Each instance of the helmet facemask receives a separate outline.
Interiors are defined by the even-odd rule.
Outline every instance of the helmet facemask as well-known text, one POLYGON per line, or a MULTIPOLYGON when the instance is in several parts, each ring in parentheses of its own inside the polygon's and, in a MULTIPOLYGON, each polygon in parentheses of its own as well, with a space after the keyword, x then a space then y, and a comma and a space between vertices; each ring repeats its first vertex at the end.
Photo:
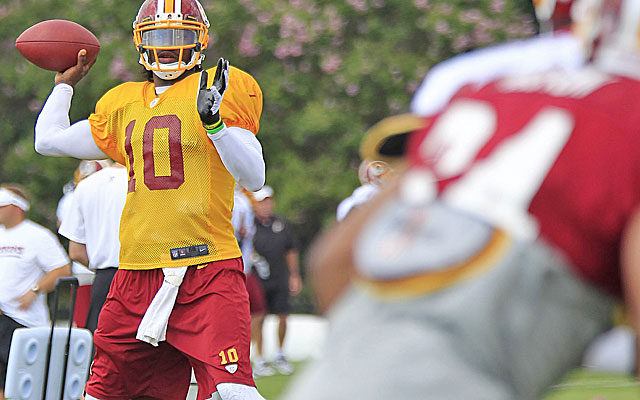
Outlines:
POLYGON ((186 1, 181 2, 183 9, 188 7, 184 3, 190 3, 195 2, 196 8, 192 3, 190 7, 202 15, 196 16, 177 13, 155 13, 155 4, 145 7, 149 1, 142 5, 139 15, 134 23, 134 42, 140 54, 139 63, 163 80, 172 80, 177 78, 185 72, 200 64, 204 58, 203 50, 207 48, 209 23, 200 4, 196 0, 186 1), (185 59, 189 52, 191 53, 189 58, 185 59))
POLYGON ((369 184, 377 186, 381 186, 384 180, 392 174, 393 170, 389 164, 383 161, 365 159, 360 164, 358 172, 359 179, 362 185, 369 184))

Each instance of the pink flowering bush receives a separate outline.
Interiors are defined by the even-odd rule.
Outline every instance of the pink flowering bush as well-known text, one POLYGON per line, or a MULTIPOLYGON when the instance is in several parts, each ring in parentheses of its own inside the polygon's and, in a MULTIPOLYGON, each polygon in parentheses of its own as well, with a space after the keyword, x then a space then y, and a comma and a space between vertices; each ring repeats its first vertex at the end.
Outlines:
POLYGON ((279 189, 278 207, 301 225, 302 234, 308 240, 325 220, 333 219, 335 206, 357 186, 358 147, 366 129, 388 115, 406 112, 412 95, 428 70, 433 64, 455 54, 509 39, 531 36, 535 31, 530 0, 511 1, 499 0, 331 0, 320 2, 309 0, 240 0, 237 5, 217 1, 209 10, 217 43, 209 52, 214 59, 223 55, 255 76, 263 88, 265 103, 260 139, 264 146, 268 181, 279 189), (240 47, 234 37, 242 37, 240 47), (252 42, 247 42, 249 28, 252 42))

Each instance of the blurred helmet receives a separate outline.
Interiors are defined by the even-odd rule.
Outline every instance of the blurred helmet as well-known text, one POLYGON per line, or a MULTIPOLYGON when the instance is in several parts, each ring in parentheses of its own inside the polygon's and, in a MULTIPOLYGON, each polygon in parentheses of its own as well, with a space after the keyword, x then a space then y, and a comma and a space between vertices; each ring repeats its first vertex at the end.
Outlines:
POLYGON ((142 5, 133 24, 133 40, 140 54, 140 64, 163 80, 172 80, 181 76, 184 72, 200 64, 204 56, 202 52, 207 46, 209 38, 208 29, 210 25, 202 5, 196 0, 146 0, 142 5), (188 61, 183 61, 183 56, 190 54, 188 61), (173 51, 173 55, 168 53, 173 51))
POLYGON ((384 118, 366 131, 360 145, 360 156, 362 160, 380 160, 394 167, 398 163, 403 162, 406 142, 408 137, 411 132, 425 126, 428 120, 411 113, 405 113, 384 118))
POLYGON ((384 179, 390 176, 393 170, 389 164, 383 161, 376 160, 374 161, 365 159, 360 164, 358 173, 360 181, 362 185, 368 184, 372 184, 378 186, 382 185, 384 179))
POLYGON ((108 167, 113 163, 109 160, 82 160, 79 164, 77 168, 74 173, 74 181, 76 185, 82 180, 94 173, 104 168, 108 167))

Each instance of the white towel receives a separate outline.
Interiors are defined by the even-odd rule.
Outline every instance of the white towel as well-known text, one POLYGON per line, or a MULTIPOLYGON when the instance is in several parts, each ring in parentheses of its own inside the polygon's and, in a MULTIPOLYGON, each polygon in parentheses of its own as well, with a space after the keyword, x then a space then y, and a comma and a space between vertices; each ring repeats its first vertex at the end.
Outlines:
POLYGON ((164 279, 162 284, 145 313, 138 328, 136 339, 149 343, 157 347, 159 342, 166 340, 166 332, 168 324, 168 320, 175 304, 179 288, 182 282, 188 267, 175 267, 171 268, 163 268, 164 279))

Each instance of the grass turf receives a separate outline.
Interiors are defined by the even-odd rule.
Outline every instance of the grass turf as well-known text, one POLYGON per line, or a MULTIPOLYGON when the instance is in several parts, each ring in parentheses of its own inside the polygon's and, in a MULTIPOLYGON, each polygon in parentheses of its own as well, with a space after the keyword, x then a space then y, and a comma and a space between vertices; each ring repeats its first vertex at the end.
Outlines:
MULTIPOLYGON (((552 388, 542 400, 640 400, 640 383, 629 376, 594 372, 582 369, 578 369, 569 374, 565 380, 552 388)), ((256 384, 260 393, 268 400, 280 400, 293 374, 289 376, 277 375, 270 377, 256 378, 256 384)), ((304 366, 296 363, 296 372, 304 366)))
POLYGON ((549 394, 543 400, 633 400, 640 399, 640 382, 629 376, 595 372, 582 369, 574 371, 561 383, 553 387, 549 394))

